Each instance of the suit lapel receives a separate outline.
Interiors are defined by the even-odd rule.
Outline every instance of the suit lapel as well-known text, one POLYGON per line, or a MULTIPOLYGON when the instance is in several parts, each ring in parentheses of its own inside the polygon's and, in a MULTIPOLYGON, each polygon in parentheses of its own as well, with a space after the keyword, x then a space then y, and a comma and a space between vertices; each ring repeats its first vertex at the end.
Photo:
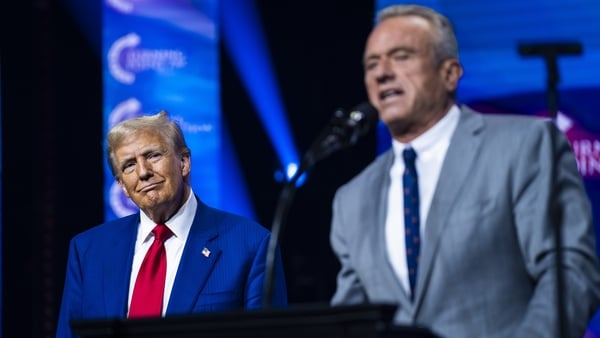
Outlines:
POLYGON ((415 300, 415 306, 417 311, 429 282, 429 277, 433 266, 442 233, 446 224, 446 220, 452 209, 453 201, 457 200, 466 181, 471 168, 476 162, 482 141, 481 132, 483 125, 482 117, 465 107, 461 107, 461 114, 459 122, 452 138, 443 163, 441 172, 433 198, 428 216, 425 233, 425 239, 422 244, 421 250, 422 254, 420 262, 417 285, 417 292, 415 300))
POLYGON ((215 225, 219 223, 212 215, 210 209, 197 198, 198 204, 195 217, 187 239, 174 283, 167 309, 167 314, 187 313, 191 312, 207 279, 214 264, 220 255, 222 249, 211 241, 219 235, 215 225))
POLYGON ((137 229, 139 222, 139 215, 133 215, 124 219, 114 227, 119 231, 113 235, 113 240, 102 257, 102 274, 104 279, 103 290, 107 316, 126 316, 128 298, 129 280, 133 258, 137 229))
POLYGON ((398 301, 400 306, 406 309, 412 308, 411 302, 408 294, 402 287, 389 259, 386 242, 386 233, 385 229, 387 213, 387 205, 390 182, 390 170, 393 164, 395 157, 393 150, 391 149, 385 153, 379 170, 375 170, 375 177, 372 178, 372 183, 368 185, 368 189, 373 189, 372 193, 366 194, 366 196, 377 196, 374 205, 371 209, 376 215, 367 219, 377 219, 377 221, 371 240, 371 250, 368 251, 374 253, 375 261, 384 262, 383 268, 377 270, 381 280, 381 284, 385 286, 385 292, 394 295, 394 299, 398 301))

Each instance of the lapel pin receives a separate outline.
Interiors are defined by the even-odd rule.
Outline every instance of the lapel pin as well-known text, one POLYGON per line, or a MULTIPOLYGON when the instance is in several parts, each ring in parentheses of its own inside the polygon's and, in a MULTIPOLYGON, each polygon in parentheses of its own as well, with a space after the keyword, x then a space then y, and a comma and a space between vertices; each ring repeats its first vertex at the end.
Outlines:
POLYGON ((206 248, 203 248, 202 253, 207 259, 210 255, 210 253, 211 253, 209 249, 205 247, 206 248))

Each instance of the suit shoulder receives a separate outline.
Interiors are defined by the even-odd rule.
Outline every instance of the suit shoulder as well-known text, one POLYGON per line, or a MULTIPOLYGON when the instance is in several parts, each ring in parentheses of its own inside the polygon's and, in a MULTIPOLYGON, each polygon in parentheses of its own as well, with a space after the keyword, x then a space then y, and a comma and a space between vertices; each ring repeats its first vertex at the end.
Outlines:
POLYGON ((136 225, 139 221, 139 216, 137 213, 130 215, 124 217, 112 220, 106 222, 92 227, 74 236, 72 241, 77 242, 99 241, 106 239, 113 238, 114 236, 118 236, 122 233, 129 230, 129 225, 136 225))
POLYGON ((476 134, 482 132, 488 140, 496 139, 501 140, 507 144, 514 144, 517 146, 522 142, 547 135, 559 133, 559 130, 553 120, 548 118, 529 115, 490 113, 482 113, 463 106, 461 119, 459 123, 468 128, 462 130, 468 130, 472 129, 476 134))
POLYGON ((529 115, 507 114, 481 114, 485 120, 491 123, 509 124, 511 125, 515 124, 518 126, 524 126, 528 127, 544 125, 549 123, 553 123, 551 119, 544 117, 533 116, 529 115))
POLYGON ((268 243, 270 236, 270 231, 259 223, 247 217, 243 216, 227 211, 203 205, 199 205, 202 209, 200 219, 211 227, 215 228, 218 234, 217 241, 225 243, 229 246, 238 248, 238 249, 249 253, 253 253, 257 251, 259 247, 264 246, 268 243))
POLYGON ((482 113, 463 107, 463 110, 467 119, 471 116, 479 116, 485 125, 492 127, 497 127, 495 129, 515 132, 516 131, 525 131, 537 128, 547 129, 548 127, 555 128, 555 124, 550 118, 530 115, 490 113, 482 113))
POLYGON ((227 211, 204 205, 202 205, 204 217, 211 219, 214 224, 218 224, 220 232, 237 231, 241 231, 250 234, 254 234, 264 236, 270 232, 264 226, 253 220, 248 217, 237 214, 227 211))

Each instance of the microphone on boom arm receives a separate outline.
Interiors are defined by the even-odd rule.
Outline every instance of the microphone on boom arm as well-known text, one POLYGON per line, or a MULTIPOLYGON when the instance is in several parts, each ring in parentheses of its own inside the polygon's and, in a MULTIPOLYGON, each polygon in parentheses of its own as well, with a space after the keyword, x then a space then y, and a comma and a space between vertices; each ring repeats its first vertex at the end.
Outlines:
POLYGON ((363 102, 348 111, 340 109, 336 110, 331 119, 329 124, 321 133, 308 150, 303 159, 301 167, 307 169, 320 160, 339 150, 343 149, 356 144, 360 137, 366 134, 376 125, 378 118, 376 109, 369 102, 363 102))
POLYGON ((309 169, 320 160, 339 150, 346 148, 355 144, 377 124, 378 116, 376 109, 369 102, 364 102, 347 111, 340 109, 336 110, 327 126, 313 143, 302 159, 297 171, 283 187, 279 199, 271 229, 271 235, 268 245, 266 257, 265 275, 263 287, 263 307, 268 308, 271 304, 274 267, 276 253, 280 235, 284 226, 284 221, 295 192, 297 180, 309 169))

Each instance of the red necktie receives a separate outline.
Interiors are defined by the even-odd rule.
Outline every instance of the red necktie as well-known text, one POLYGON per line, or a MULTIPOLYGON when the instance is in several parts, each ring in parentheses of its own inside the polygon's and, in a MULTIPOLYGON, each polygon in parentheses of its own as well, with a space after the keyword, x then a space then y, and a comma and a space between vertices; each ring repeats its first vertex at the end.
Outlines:
POLYGON ((166 255, 164 243, 172 234, 171 230, 165 225, 159 223, 152 231, 155 238, 142 263, 136 280, 129 311, 129 317, 157 317, 162 315, 162 310, 166 273, 166 255))

